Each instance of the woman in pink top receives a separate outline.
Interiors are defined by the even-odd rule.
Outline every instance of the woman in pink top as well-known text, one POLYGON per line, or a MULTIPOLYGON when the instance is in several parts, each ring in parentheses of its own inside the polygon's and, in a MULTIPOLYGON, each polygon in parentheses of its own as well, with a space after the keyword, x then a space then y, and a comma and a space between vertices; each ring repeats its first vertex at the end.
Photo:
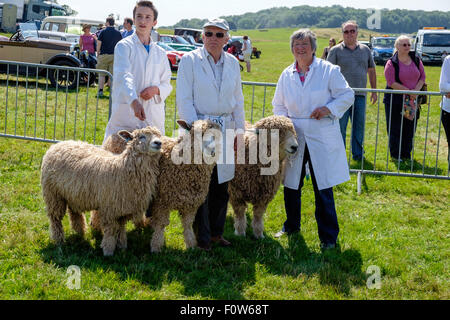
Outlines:
MULTIPOLYGON (((410 100, 417 104, 416 95, 410 94, 385 94, 383 102, 385 106, 387 130, 389 137, 389 146, 391 157, 397 161, 401 160, 411 159, 411 152, 413 148, 413 139, 420 113, 418 107, 414 117, 411 121, 402 115, 403 106, 404 102, 410 100)), ((395 42, 395 51, 393 56, 386 64, 384 72, 387 83, 387 89, 420 91, 425 82, 425 74, 422 62, 414 53, 410 51, 411 45, 410 38, 403 35, 397 38, 395 42)))
POLYGON ((83 25, 83 29, 84 34, 80 35, 79 46, 80 44, 80 50, 83 51, 87 50, 90 55, 95 55, 96 50, 95 49, 95 42, 96 40, 94 35, 90 33, 91 27, 91 26, 87 24, 83 25))

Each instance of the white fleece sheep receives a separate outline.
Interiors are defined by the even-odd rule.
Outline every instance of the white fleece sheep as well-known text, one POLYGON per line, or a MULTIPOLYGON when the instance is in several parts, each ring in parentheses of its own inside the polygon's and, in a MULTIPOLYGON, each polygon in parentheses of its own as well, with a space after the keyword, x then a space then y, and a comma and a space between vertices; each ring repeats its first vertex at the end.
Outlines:
MULTIPOLYGON (((151 252, 159 252, 164 244, 164 235, 165 229, 169 224, 170 212, 177 209, 181 217, 184 230, 184 238, 187 249, 197 245, 192 226, 198 208, 205 200, 208 193, 210 180, 215 162, 208 164, 204 162, 200 164, 188 163, 175 164, 171 158, 174 152, 182 156, 184 151, 191 152, 191 159, 194 163, 194 133, 196 132, 202 135, 209 130, 220 131, 220 126, 210 121, 200 120, 196 121, 190 126, 180 119, 178 124, 190 133, 176 138, 162 137, 161 157, 159 163, 159 174, 155 196, 149 208, 152 217, 144 223, 151 226, 154 230, 151 242, 151 252), (187 143, 191 144, 189 148, 183 148, 187 143)), ((123 147, 123 143, 113 135, 108 138, 103 147, 119 153, 123 147)), ((215 151, 215 144, 207 140, 202 143, 201 151, 207 154, 215 151)), ((139 227, 143 224, 135 221, 135 226, 139 227)))
POLYGON ((116 245, 120 248, 126 248, 127 244, 125 225, 128 219, 138 220, 142 219, 142 215, 154 194, 158 173, 158 162, 161 155, 161 133, 155 128, 148 127, 144 129, 136 130, 132 133, 125 131, 119 132, 118 137, 129 140, 123 153, 117 155, 90 144, 78 141, 64 141, 51 146, 44 156, 41 171, 41 181, 43 196, 45 202, 50 223, 50 230, 51 238, 58 243, 64 242, 64 233, 62 225, 62 220, 68 207, 72 227, 77 233, 84 235, 86 228, 86 222, 83 212, 97 209, 99 222, 104 234, 101 245, 105 256, 113 255, 116 245))
POLYGON ((282 116, 270 116, 257 121, 254 126, 248 125, 244 138, 245 148, 245 164, 236 164, 235 177, 229 184, 230 202, 233 208, 235 219, 235 234, 245 236, 247 223, 245 212, 247 208, 247 203, 253 204, 253 216, 252 225, 255 238, 263 238, 263 216, 268 205, 275 195, 279 188, 284 172, 285 161, 288 155, 292 155, 297 151, 298 147, 297 137, 293 124, 289 118, 282 116), (269 165, 263 165, 259 159, 256 164, 249 164, 249 154, 250 144, 257 145, 264 128, 267 132, 268 150, 271 150, 271 132, 276 129, 279 133, 278 158, 278 171, 272 175, 261 175, 261 168, 271 166, 269 165))

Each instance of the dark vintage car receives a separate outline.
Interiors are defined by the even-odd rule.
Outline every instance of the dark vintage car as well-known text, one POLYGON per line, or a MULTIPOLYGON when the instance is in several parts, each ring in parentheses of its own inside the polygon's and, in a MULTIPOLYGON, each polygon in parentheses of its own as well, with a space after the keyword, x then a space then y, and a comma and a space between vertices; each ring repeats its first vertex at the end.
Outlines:
MULTIPOLYGON (((34 23, 23 23, 20 27, 9 39, 5 37, 0 38, 0 60, 38 64, 44 64, 60 66, 88 68, 95 68, 96 64, 96 58, 87 54, 87 52, 80 52, 76 43, 59 40, 40 38, 34 23)), ((14 65, 0 64, 0 72, 14 74, 26 75, 27 71, 29 76, 33 76, 38 72, 40 76, 48 77, 52 86, 66 87, 72 89, 79 85, 85 84, 89 78, 90 85, 95 81, 95 74, 90 73, 89 76, 85 72, 67 71, 43 68, 21 67, 18 68, 14 65)))

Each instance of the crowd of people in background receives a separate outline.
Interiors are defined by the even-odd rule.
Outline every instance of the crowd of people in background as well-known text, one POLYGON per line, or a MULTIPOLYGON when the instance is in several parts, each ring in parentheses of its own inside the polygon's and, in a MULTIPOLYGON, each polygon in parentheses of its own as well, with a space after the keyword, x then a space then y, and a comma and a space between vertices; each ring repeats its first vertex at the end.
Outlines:
MULTIPOLYGON (((316 55, 317 41, 315 34, 309 29, 301 29, 294 32, 290 39, 290 46, 295 62, 284 70, 279 78, 272 103, 274 114, 289 117, 294 124, 300 148, 294 159, 287 164, 284 182, 284 194, 286 221, 275 237, 299 232, 301 228, 301 193, 308 162, 315 195, 315 215, 322 249, 336 248, 339 228, 332 187, 349 180, 349 169, 345 150, 347 122, 351 120, 351 152, 354 160, 362 161, 364 157, 364 137, 366 117, 366 93, 353 89, 366 87, 368 78, 372 90, 377 88, 375 65, 370 49, 358 41, 358 24, 353 20, 342 24, 343 41, 337 44, 332 37, 320 60, 316 55)), ((83 50, 98 54, 98 68, 108 70, 115 75, 112 102, 112 114, 106 129, 105 138, 119 131, 154 126, 164 133, 164 102, 172 90, 170 83, 171 72, 165 52, 152 41, 150 34, 157 22, 158 12, 151 1, 139 1, 134 8, 133 19, 125 18, 123 33, 114 29, 114 18, 106 19, 106 28, 97 35, 90 34, 90 26, 84 26, 80 42, 83 50), (132 29, 134 18, 136 30, 132 29)), ((185 54, 180 61, 177 77, 177 106, 179 116, 190 125, 198 119, 211 119, 226 129, 245 130, 244 98, 238 61, 223 50, 229 39, 229 24, 223 19, 210 19, 203 26, 202 38, 204 46, 185 54)), ((216 165, 211 178, 210 189, 205 203, 198 209, 195 221, 198 245, 203 250, 210 250, 212 242, 227 247, 232 245, 223 235, 228 199, 227 183, 234 177, 234 165, 216 165)), ((411 158, 412 142, 420 114, 421 97, 414 94, 386 94, 384 99, 390 154, 397 162, 411 158)), ((395 54, 386 64, 384 73, 388 89, 419 91, 424 88, 426 77, 422 62, 410 51, 411 43, 407 36, 399 36, 395 43, 395 54)), ((441 120, 449 142, 450 106, 450 93, 443 97, 441 120)), ((440 91, 450 92, 450 57, 444 59, 440 81, 440 91)), ((248 73, 250 71, 251 44, 245 35, 243 50, 248 73)), ((377 103, 378 95, 374 91, 369 96, 372 104, 377 103)), ((225 151, 227 144, 234 141, 226 141, 223 145, 225 151)), ((101 80, 98 91, 104 88, 101 80)))

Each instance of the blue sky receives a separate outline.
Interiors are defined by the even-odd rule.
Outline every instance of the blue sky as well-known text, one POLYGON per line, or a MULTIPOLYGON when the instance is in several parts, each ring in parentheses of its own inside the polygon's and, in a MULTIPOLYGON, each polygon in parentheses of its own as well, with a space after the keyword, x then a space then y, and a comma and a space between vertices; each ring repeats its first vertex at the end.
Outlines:
MULTIPOLYGON (((429 11, 433 10, 450 11, 450 0, 434 0, 430 1, 406 0, 368 0, 364 1, 356 0, 322 0, 318 1, 310 0, 226 0, 154 0, 153 2, 159 11, 158 26, 165 26, 172 25, 182 19, 216 17, 224 15, 237 15, 249 12, 255 12, 264 9, 280 6, 291 7, 301 5, 324 6, 330 6, 336 4, 346 7, 379 9, 386 8, 392 9, 397 8, 415 10, 425 10, 429 11)), ((121 21, 126 16, 132 16, 132 10, 137 0, 121 0, 117 1, 103 0, 58 0, 58 3, 68 5, 79 12, 79 17, 102 20, 104 20, 108 14, 113 13, 120 16, 121 21)))

